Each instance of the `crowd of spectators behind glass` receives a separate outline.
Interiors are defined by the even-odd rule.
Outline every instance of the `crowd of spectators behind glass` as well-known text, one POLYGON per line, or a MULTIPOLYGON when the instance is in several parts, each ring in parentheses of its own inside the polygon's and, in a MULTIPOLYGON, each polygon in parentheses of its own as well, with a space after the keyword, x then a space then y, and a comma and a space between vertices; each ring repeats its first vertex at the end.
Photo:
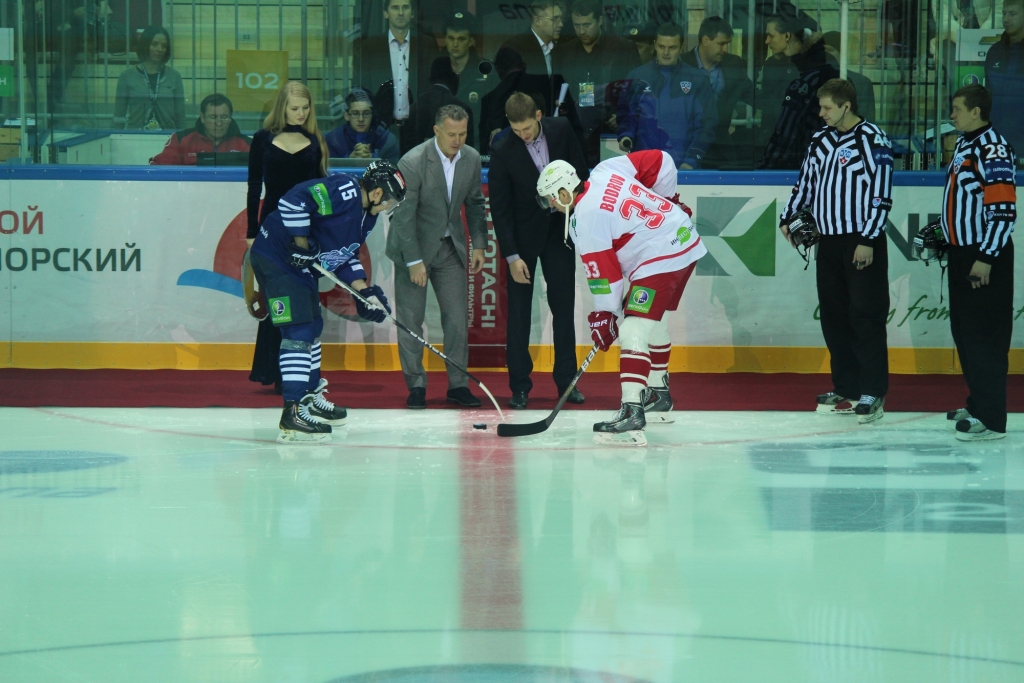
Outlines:
MULTIPOLYGON (((458 104, 470 114, 468 144, 486 155, 495 137, 510 134, 504 104, 515 91, 530 94, 545 116, 566 116, 579 137, 591 167, 607 154, 658 148, 669 152, 680 169, 798 169, 811 135, 821 127, 814 93, 825 81, 838 76, 840 33, 821 33, 815 20, 787 0, 755 3, 755 25, 764 45, 754 56, 755 79, 748 78, 747 43, 723 17, 707 16, 693 35, 687 31, 687 10, 658 5, 646 21, 596 0, 534 0, 517 33, 502 35, 483 33, 485 23, 466 10, 422 18, 415 0, 383 0, 378 19, 364 22, 364 35, 351 40, 353 87, 330 96, 331 131, 325 135, 331 157, 360 159, 385 158, 392 161, 432 135, 433 116, 442 105, 458 104)), ((130 41, 139 62, 127 67, 118 77, 113 109, 113 128, 175 131, 164 151, 153 158, 154 164, 193 164, 199 152, 243 151, 248 142, 234 121, 229 100, 204 98, 195 126, 188 128, 183 77, 171 66, 172 36, 162 26, 148 26, 130 41)), ((1000 7, 977 0, 958 4, 954 18, 964 27, 1003 25, 1004 31, 985 59, 985 79, 993 98, 992 118, 1013 145, 1024 149, 1024 87, 1024 0, 1002 0, 1000 7)), ((37 35, 48 34, 53 55, 48 90, 55 107, 60 105, 81 52, 114 52, 129 48, 128 31, 117 19, 106 0, 90 0, 80 5, 57 2, 44 13, 36 2, 37 35)), ((894 55, 914 58, 908 36, 918 18, 909 17, 903 0, 890 0, 882 7, 887 34, 866 61, 894 55)), ((856 89, 862 117, 873 122, 879 114, 873 81, 852 67, 847 74, 856 89)), ((746 6, 730 13, 737 27, 747 28, 746 6)), ((929 16, 929 36, 935 36, 935 17, 929 16)))

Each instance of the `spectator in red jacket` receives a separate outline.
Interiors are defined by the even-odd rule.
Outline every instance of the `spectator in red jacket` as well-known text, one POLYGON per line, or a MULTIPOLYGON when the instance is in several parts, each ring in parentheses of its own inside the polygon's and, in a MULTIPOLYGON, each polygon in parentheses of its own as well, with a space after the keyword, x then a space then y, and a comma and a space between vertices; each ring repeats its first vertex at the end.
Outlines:
POLYGON ((201 152, 249 152, 251 139, 242 135, 233 118, 233 106, 229 99, 221 94, 211 94, 201 102, 201 114, 194 127, 173 134, 161 152, 149 161, 152 165, 195 165, 197 161, 197 154, 201 152))

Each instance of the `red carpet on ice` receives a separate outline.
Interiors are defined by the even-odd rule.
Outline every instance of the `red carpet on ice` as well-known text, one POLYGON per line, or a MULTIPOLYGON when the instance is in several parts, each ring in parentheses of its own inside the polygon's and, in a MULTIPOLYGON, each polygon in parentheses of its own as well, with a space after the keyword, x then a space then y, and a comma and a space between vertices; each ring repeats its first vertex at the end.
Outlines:
MULTIPOLYGON (((47 370, 1 369, 0 374, 0 405, 20 407, 56 406, 69 407, 242 407, 247 408, 278 407, 282 399, 269 388, 248 381, 248 371, 114 370, 47 370)), ((678 410, 812 410, 815 396, 832 388, 827 374, 712 374, 678 373, 671 376, 672 393, 678 410)), ((937 412, 963 406, 968 390, 960 375, 891 375, 886 411, 937 412)), ((355 372, 335 371, 324 374, 330 382, 330 400, 349 408, 404 409, 407 392, 401 372, 355 372)), ((612 373, 585 374, 578 386, 588 399, 582 409, 615 409, 619 401, 618 375, 612 373)), ((535 387, 530 396, 530 408, 551 409, 557 398, 550 376, 534 376, 535 387)), ((447 386, 445 373, 430 373, 427 408, 449 408, 444 399, 447 386)), ((477 374, 504 407, 511 395, 505 373, 481 373, 477 374)), ((1012 375, 1008 383, 1008 407, 1011 412, 1024 412, 1024 375, 1012 375)), ((481 391, 471 384, 474 393, 485 399, 481 391)))

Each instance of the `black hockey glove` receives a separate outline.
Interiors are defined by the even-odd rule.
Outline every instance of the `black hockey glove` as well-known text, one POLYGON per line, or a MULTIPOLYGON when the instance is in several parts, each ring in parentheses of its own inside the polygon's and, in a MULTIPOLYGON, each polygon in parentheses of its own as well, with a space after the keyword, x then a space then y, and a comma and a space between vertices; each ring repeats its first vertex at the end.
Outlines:
POLYGON ((320 254, 320 249, 318 244, 312 239, 308 239, 309 249, 303 249, 293 242, 291 246, 291 250, 289 262, 293 267, 303 269, 310 267, 320 254))
POLYGON ((381 288, 376 285, 362 289, 359 293, 366 300, 378 308, 373 308, 367 307, 360 299, 355 299, 358 315, 362 318, 369 321, 377 323, 383 322, 391 311, 386 298, 381 288))

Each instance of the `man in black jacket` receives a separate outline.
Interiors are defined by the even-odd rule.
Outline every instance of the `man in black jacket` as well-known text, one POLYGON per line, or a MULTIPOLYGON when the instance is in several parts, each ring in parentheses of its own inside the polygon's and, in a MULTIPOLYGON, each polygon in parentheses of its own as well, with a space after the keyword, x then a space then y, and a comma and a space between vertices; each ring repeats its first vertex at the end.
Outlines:
POLYGON ((536 0, 528 4, 531 20, 530 31, 512 36, 502 45, 515 49, 523 58, 527 68, 531 73, 553 75, 551 52, 559 41, 564 20, 562 7, 553 0, 536 0))
POLYGON ((754 86, 746 72, 747 66, 743 59, 728 52, 733 36, 733 29, 727 21, 720 17, 707 17, 699 27, 698 46, 682 55, 682 61, 698 69, 707 76, 716 95, 718 118, 714 143, 704 159, 704 167, 726 169, 752 168, 753 164, 753 128, 733 126, 732 121, 736 113, 737 104, 754 105, 754 86))
POLYGON ((435 58, 431 66, 429 80, 431 85, 430 89, 420 94, 410 110, 409 123, 402 128, 400 139, 401 152, 404 154, 422 142, 434 136, 435 115, 442 106, 452 104, 462 107, 468 114, 468 128, 466 144, 475 148, 474 139, 474 119, 472 111, 468 105, 458 100, 454 94, 459 88, 459 77, 453 72, 449 57, 444 56, 435 58))
POLYGON ((567 118, 581 143, 583 139, 583 131, 572 94, 567 90, 565 100, 559 103, 558 98, 565 80, 559 75, 552 77, 527 73, 521 54, 512 48, 506 46, 499 49, 495 57, 494 66, 500 81, 494 89, 482 98, 479 147, 480 154, 487 154, 493 137, 508 126, 504 105, 514 92, 522 92, 528 94, 545 115, 550 116, 557 110, 557 116, 567 118))
MULTIPOLYGON (((574 314, 575 302, 575 252, 565 228, 565 214, 543 207, 537 202, 536 184, 542 169, 555 159, 568 160, 576 169, 581 181, 589 177, 583 150, 573 129, 565 119, 544 117, 533 99, 520 91, 510 95, 505 107, 512 132, 494 145, 490 161, 489 186, 492 220, 502 255, 508 264, 507 281, 508 302, 506 355, 512 398, 509 405, 515 409, 525 409, 533 384, 530 378, 533 366, 529 350, 534 282, 538 259, 542 266, 547 287, 548 304, 551 311, 555 357, 553 376, 559 395, 566 390, 577 370, 574 314)), ((567 400, 572 403, 583 404, 584 398, 575 387, 567 400)))

